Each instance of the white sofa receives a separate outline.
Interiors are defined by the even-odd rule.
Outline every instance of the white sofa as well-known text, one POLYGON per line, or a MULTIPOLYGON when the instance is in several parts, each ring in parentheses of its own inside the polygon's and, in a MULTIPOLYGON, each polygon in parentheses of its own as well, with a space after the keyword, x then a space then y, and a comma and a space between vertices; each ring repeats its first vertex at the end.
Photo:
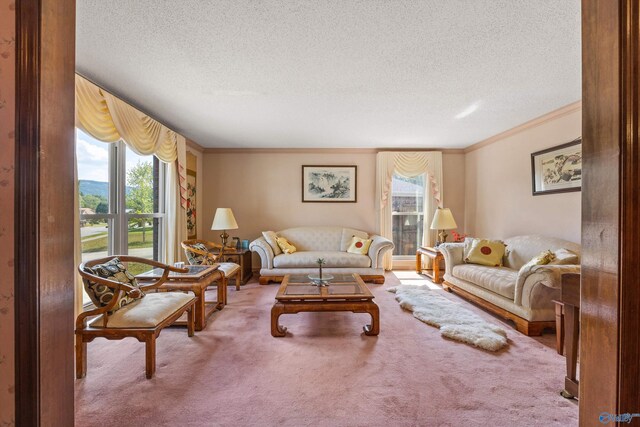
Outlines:
POLYGON ((284 237, 298 249, 294 254, 282 254, 275 255, 273 249, 262 236, 250 243, 250 249, 258 253, 261 259, 260 284, 266 284, 270 281, 280 282, 286 274, 306 274, 318 272, 317 258, 323 258, 326 263, 323 267, 323 272, 330 273, 358 273, 364 280, 380 284, 384 283, 384 270, 382 266, 382 256, 388 251, 393 249, 394 245, 389 239, 376 235, 370 235, 364 231, 341 227, 303 227, 286 229, 275 233, 280 237, 284 237), (367 255, 345 252, 354 235, 360 237, 373 239, 367 255))
MULTIPOLYGON (((514 321, 517 330, 527 335, 540 335, 545 328, 555 329, 555 306, 553 301, 560 298, 561 275, 565 273, 580 273, 579 259, 580 255, 580 245, 563 240, 535 235, 512 237, 504 240, 507 250, 502 267, 490 267, 464 263, 464 243, 446 243, 439 246, 445 260, 445 272, 443 285, 446 290, 453 291, 504 318, 514 321), (523 266, 534 257, 546 250, 553 250, 566 249, 577 255, 577 262, 573 256, 575 264, 523 266)), ((571 258, 566 258, 564 262, 572 262, 571 258)))

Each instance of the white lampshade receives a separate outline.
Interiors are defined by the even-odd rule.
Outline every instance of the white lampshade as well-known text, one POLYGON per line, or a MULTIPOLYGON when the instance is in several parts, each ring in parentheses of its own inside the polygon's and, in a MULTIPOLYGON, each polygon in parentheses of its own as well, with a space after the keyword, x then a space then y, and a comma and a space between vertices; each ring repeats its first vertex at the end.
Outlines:
POLYGON ((431 224, 431 229, 438 230, 445 230, 454 229, 458 227, 451 212, 449 208, 438 208, 435 213, 433 220, 431 224))
POLYGON ((232 210, 229 208, 217 208, 211 228, 211 230, 223 230, 238 229, 238 225, 233 214, 232 210))

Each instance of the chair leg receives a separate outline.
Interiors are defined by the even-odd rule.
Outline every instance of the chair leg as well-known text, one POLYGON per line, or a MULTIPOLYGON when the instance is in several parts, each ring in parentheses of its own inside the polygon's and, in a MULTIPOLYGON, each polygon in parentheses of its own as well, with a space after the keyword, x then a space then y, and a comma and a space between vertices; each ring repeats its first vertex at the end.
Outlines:
POLYGON ((194 307, 193 305, 187 309, 187 328, 189 338, 194 336, 195 324, 195 316, 194 307))
POLYGON ((240 284, 241 286, 240 280, 240 276, 239 271, 238 271, 235 276, 235 283, 236 291, 239 291, 240 289, 240 284))
POLYGON ((87 365, 87 343, 83 341, 82 335, 77 333, 75 337, 76 363, 76 378, 79 379, 86 377, 87 365))
POLYGON ((146 338, 145 342, 146 352, 145 356, 146 378, 151 379, 155 373, 156 363, 156 336, 153 334, 149 334, 146 338))

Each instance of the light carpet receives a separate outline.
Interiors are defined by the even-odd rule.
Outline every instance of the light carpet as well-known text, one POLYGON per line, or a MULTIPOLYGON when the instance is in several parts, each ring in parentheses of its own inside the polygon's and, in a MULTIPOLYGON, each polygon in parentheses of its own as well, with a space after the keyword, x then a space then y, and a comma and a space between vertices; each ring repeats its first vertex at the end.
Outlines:
POLYGON ((432 290, 429 286, 402 285, 389 288, 388 291, 396 294, 395 298, 403 309, 413 312, 413 316, 425 323, 439 328, 442 336, 458 341, 463 342, 491 351, 498 351, 507 345, 507 334, 504 329, 488 322, 463 307, 460 303, 454 302, 440 295, 441 290, 432 290))
MULTIPOLYGON (((339 313, 304 313, 281 316, 280 322, 289 329, 286 338, 273 338, 270 334, 270 313, 278 285, 259 286, 255 277, 239 291, 229 286, 228 306, 210 318, 207 328, 189 339, 184 326, 165 329, 157 340, 157 370, 154 379, 146 380, 144 373, 144 345, 132 338, 114 342, 99 338, 88 344, 88 372, 86 378, 75 381, 76 405, 76 423, 77 427, 106 426, 367 426, 577 426, 578 409, 576 401, 563 399, 559 394, 564 385, 565 359, 555 352, 555 336, 551 334, 533 338, 509 331, 509 346, 493 354, 462 343, 442 339, 438 329, 425 326, 399 307, 387 287, 400 285, 400 280, 392 273, 386 273, 386 285, 369 285, 380 308, 381 328, 379 337, 367 337, 361 328, 371 320, 367 314, 339 313)), ((498 319, 450 294, 443 294, 449 299, 459 301, 480 317, 510 328, 498 319)), ((215 298, 215 290, 208 292, 215 298)))

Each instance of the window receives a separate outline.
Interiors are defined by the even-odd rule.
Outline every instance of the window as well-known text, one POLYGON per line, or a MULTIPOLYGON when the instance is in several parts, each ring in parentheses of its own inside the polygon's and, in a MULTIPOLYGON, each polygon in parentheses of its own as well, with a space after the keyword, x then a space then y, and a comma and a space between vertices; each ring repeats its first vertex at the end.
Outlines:
MULTIPOLYGON (((82 259, 86 261, 114 254, 124 254, 163 261, 162 249, 164 210, 164 189, 165 165, 154 156, 140 156, 127 147, 122 141, 112 144, 99 141, 77 129, 76 134, 76 152, 78 167, 82 259)), ((139 264, 131 264, 129 268, 133 274, 139 274, 150 267, 139 264)), ((85 303, 88 298, 85 294, 85 303)))
POLYGON ((400 175, 394 174, 392 181, 392 223, 393 241, 395 245, 394 254, 394 258, 415 257, 416 250, 422 244, 423 232, 424 193, 425 187, 425 174, 411 178, 407 178, 400 175))

